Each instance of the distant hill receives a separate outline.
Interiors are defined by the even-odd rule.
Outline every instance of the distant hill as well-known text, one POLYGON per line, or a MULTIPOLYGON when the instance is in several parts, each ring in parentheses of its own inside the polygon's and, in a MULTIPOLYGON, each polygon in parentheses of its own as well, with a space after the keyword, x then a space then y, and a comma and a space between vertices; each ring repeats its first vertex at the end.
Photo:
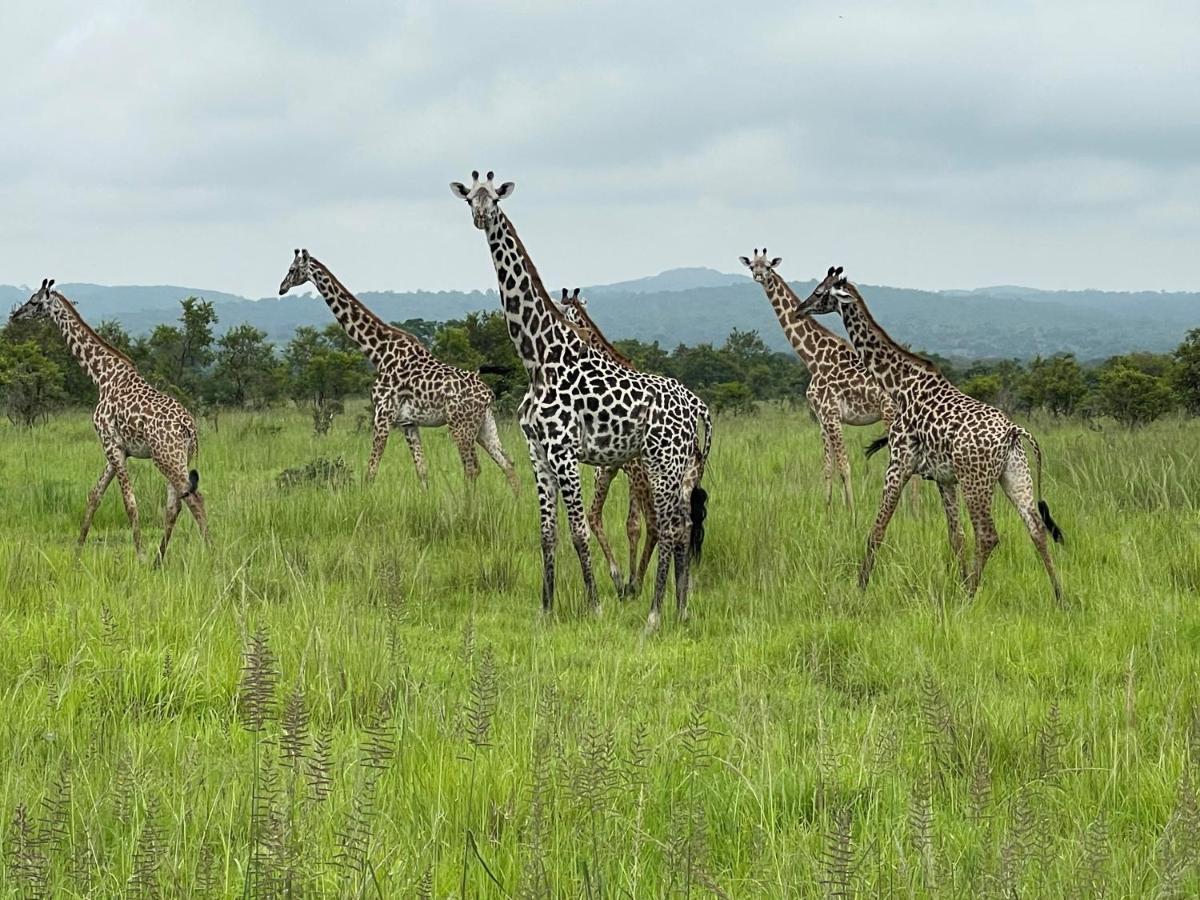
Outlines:
MULTIPOLYGON (((1200 293, 1047 291, 1011 286, 938 292, 860 285, 879 321, 898 339, 914 347, 958 359, 1029 357, 1069 351, 1088 361, 1135 350, 1165 351, 1176 347, 1188 330, 1200 326, 1200 293)), ((790 349, 759 286, 744 276, 703 268, 686 268, 628 282, 583 288, 593 316, 613 339, 638 338, 671 348, 680 343, 722 342, 733 328, 758 331, 771 348, 790 349)), ((332 320, 324 302, 311 294, 251 300, 225 293, 178 286, 114 287, 80 284, 62 287, 92 323, 115 318, 134 334, 147 333, 157 324, 177 321, 180 299, 193 294, 212 301, 219 317, 219 331, 245 321, 263 330, 276 342, 286 342, 299 325, 323 326, 332 320)), ((491 290, 468 292, 365 292, 359 297, 386 321, 416 318, 443 321, 474 311, 498 309, 497 294, 491 290)), ((12 307, 28 298, 29 290, 0 285, 0 308, 12 307)), ((813 281, 794 284, 800 296, 808 295, 813 281)))

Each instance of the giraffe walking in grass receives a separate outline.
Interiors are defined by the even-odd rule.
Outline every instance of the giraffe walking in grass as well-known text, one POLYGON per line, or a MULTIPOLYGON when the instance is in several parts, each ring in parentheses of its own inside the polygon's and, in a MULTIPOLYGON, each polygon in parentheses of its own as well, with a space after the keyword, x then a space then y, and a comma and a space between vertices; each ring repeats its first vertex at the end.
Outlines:
POLYGON ((840 313, 849 337, 870 373, 888 390, 897 409, 886 438, 890 453, 881 505, 868 538, 859 580, 864 589, 869 581, 876 555, 905 484, 915 474, 936 483, 941 494, 952 548, 969 593, 975 595, 987 560, 999 541, 991 513, 992 496, 997 482, 1018 511, 1041 558, 1057 601, 1061 602, 1062 590, 1048 549, 1047 534, 1060 544, 1064 538, 1041 494, 1042 451, 1035 438, 997 409, 961 393, 932 363, 904 349, 873 319, 858 289, 843 276, 841 267, 831 269, 800 307, 801 314, 840 313), (958 504, 958 485, 962 486, 976 539, 974 566, 968 575, 958 504), (1031 444, 1037 463, 1036 483, 1030 469, 1022 440, 1031 444))
POLYGON ((824 474, 827 506, 832 502, 834 472, 839 473, 846 505, 853 509, 853 495, 850 469, 842 425, 866 426, 882 421, 887 429, 894 416, 894 406, 888 394, 869 372, 851 344, 799 311, 800 299, 775 268, 783 261, 778 257, 770 260, 764 247, 761 252, 755 249, 751 258, 740 257, 741 262, 749 268, 755 281, 761 285, 786 336, 810 375, 806 396, 809 407, 820 426, 824 448, 824 474))
POLYGON ((97 386, 99 397, 92 419, 106 459, 105 469, 89 495, 78 542, 79 549, 84 545, 96 510, 114 476, 118 480, 139 560, 144 558, 137 505, 127 468, 128 457, 151 459, 167 481, 168 491, 163 535, 155 563, 162 563, 182 504, 189 508, 207 544, 209 539, 204 500, 198 489, 199 473, 189 467, 198 450, 198 436, 194 418, 181 403, 151 386, 139 373, 131 360, 96 334, 64 295, 53 289, 54 279, 44 279, 38 291, 11 315, 10 322, 48 317, 59 329, 76 361, 97 386))
POLYGON ((474 171, 471 186, 451 183, 452 194, 468 203, 475 227, 484 232, 497 275, 501 300, 510 336, 529 377, 529 386, 520 407, 519 418, 536 475, 540 511, 543 566, 542 611, 549 612, 553 605, 558 496, 562 494, 589 602, 598 613, 599 607, 589 549, 578 464, 618 467, 639 456, 649 481, 659 539, 658 569, 647 630, 652 631, 660 624, 662 598, 673 559, 678 618, 687 619, 688 569, 691 556, 699 551, 706 496, 700 483, 707 460, 708 440, 701 447, 689 405, 670 380, 628 370, 596 351, 568 324, 549 296, 534 265, 509 218, 500 210, 500 201, 514 193, 514 183, 494 184, 492 173, 482 182, 474 171))
MULTIPOLYGON (((588 511, 588 523, 606 558, 618 595, 635 596, 640 592, 641 583, 658 540, 648 477, 639 459, 634 459, 619 467, 614 466, 602 467, 597 470, 592 503, 588 511), (619 567, 603 526, 603 510, 616 472, 625 471, 629 484, 629 503, 626 518, 626 530, 629 546, 629 578, 623 587, 619 567), (646 540, 640 559, 638 553, 644 519, 646 530, 646 540)), ((577 287, 569 297, 567 288, 562 288, 561 304, 565 318, 594 350, 605 355, 616 364, 631 371, 638 371, 632 362, 612 345, 588 313, 586 300, 577 287)), ((691 405, 694 421, 704 424, 706 442, 711 441, 712 419, 706 404, 696 395, 674 379, 667 379, 677 384, 691 405)))
POLYGON ((418 428, 447 426, 457 447, 468 482, 473 482, 480 472, 475 446, 477 442, 504 472, 515 495, 520 489, 514 466, 501 445, 492 408, 493 393, 476 372, 466 371, 437 360, 414 335, 384 322, 348 291, 327 267, 303 249, 295 249, 292 263, 278 290, 281 296, 300 284, 311 283, 322 296, 340 325, 372 363, 377 372, 371 393, 373 404, 373 445, 367 468, 368 481, 375 478, 392 426, 399 425, 410 448, 421 487, 428 488, 428 473, 418 428))

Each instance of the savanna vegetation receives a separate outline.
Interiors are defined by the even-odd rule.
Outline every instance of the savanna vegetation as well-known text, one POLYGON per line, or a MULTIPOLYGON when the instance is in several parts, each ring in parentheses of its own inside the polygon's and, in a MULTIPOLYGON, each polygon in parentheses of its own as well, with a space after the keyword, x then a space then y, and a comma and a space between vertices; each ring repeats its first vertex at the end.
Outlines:
MULTIPOLYGON (((191 303, 178 326, 136 340, 103 326, 149 375, 206 414, 199 460, 215 543, 207 550, 187 519, 162 570, 136 564, 121 500, 110 491, 81 554, 74 547, 85 496, 104 463, 84 407, 88 386, 52 336, 6 330, 2 361, 7 422, 0 424, 0 738, 1 884, 6 896, 386 897, 1193 896, 1200 892, 1200 689, 1194 662, 1200 631, 1200 424, 1195 421, 1200 332, 1169 357, 1131 356, 1084 368, 1069 357, 954 368, 965 388, 1011 409, 1037 433, 1047 456, 1045 490, 1068 541, 1054 549, 1067 600, 1055 606, 1021 523, 1005 503, 995 505, 1002 542, 972 603, 956 580, 935 492, 900 510, 866 593, 854 581, 883 466, 854 454, 860 509, 823 505, 818 428, 789 401, 803 387, 803 369, 740 332, 720 348, 621 344, 641 364, 685 378, 721 409, 706 485, 711 495, 706 547, 693 584, 692 621, 642 635, 648 596, 619 603, 605 582, 603 617, 587 615, 569 541, 561 542, 559 603, 549 620, 539 614, 540 554, 531 481, 516 500, 491 467, 469 488, 448 437, 428 435, 431 490, 420 491, 403 444, 391 446, 373 486, 361 483, 370 435, 361 396, 369 374, 337 328, 302 331, 282 350, 243 328, 214 341, 203 302, 191 303)), ((439 325, 408 323, 443 355, 467 366, 510 359, 512 344, 492 316, 439 325)), ((147 463, 130 466, 150 542, 163 510, 163 481, 147 463)), ((623 480, 609 505, 609 534, 622 534, 623 480)), ((495 382, 503 407, 520 390, 516 368, 495 382)), ((509 420, 502 436, 518 457, 522 440, 509 420)), ((865 445, 879 427, 851 431, 851 446, 865 445)))

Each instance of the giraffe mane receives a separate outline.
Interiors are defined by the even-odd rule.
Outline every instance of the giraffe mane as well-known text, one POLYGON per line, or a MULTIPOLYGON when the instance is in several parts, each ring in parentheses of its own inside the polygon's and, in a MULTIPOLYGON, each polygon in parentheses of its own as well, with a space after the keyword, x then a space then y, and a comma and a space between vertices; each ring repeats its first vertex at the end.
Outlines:
POLYGON ((310 255, 310 262, 319 266, 334 285, 338 289, 354 301, 371 322, 382 331, 397 334, 414 342, 419 343, 414 335, 386 322, 343 284, 340 280, 326 265, 310 255))
MULTIPOLYGON (((818 333, 849 346, 849 342, 823 325, 814 317, 810 315, 802 318, 807 318, 810 326, 818 333)), ((790 300, 795 310, 802 302, 785 278, 771 268, 771 274, 778 281, 790 300)))
POLYGON ((596 324, 582 304, 573 304, 576 311, 595 338, 607 352, 613 356, 618 363, 632 370, 637 370, 631 360, 617 349, 607 338, 602 331, 596 324))
POLYGON ((90 338, 109 352, 136 370, 136 365, 131 358, 103 338, 85 321, 71 301, 58 291, 53 291, 52 295, 90 338))
POLYGON ((877 322, 861 294, 853 283, 848 280, 843 279, 840 286, 853 295, 859 302, 864 315, 877 334, 886 336, 887 339, 894 351, 916 365, 942 377, 940 370, 933 361, 914 352, 902 346, 877 322))
POLYGON ((497 209, 497 213, 503 218, 522 258, 534 292, 541 300, 552 316, 558 323, 578 336, 582 336, 552 300, 534 263, 515 228, 503 210, 497 209))

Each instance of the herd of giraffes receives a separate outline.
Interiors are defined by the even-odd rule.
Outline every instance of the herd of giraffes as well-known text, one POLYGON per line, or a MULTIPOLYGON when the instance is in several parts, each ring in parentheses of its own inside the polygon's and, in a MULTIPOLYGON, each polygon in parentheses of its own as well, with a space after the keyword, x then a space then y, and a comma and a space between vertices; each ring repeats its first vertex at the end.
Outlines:
MULTIPOLYGON (((588 543, 589 530, 602 547, 618 595, 636 596, 656 546, 660 551, 647 629, 656 630, 672 561, 678 617, 686 620, 690 563, 702 549, 707 496, 702 484, 712 445, 713 421, 704 401, 673 378, 640 371, 609 342, 591 317, 578 288, 553 302, 512 222, 499 206, 516 188, 473 171, 471 184, 451 183, 452 192, 469 205, 475 227, 484 232, 496 273, 506 326, 530 382, 517 414, 536 478, 543 562, 542 610, 552 610, 559 497, 563 500, 589 603, 600 610, 588 543), (601 512, 617 471, 629 478, 629 567, 625 578, 604 531, 601 512), (593 504, 585 512, 579 463, 597 467, 593 504), (638 554, 643 521, 647 539, 638 554)), ((883 422, 887 433, 867 450, 889 450, 882 502, 868 536, 858 584, 866 588, 878 549, 907 482, 915 475, 936 483, 943 503, 950 542, 969 593, 974 593, 998 538, 990 511, 994 487, 998 484, 1022 516, 1059 602, 1063 594, 1048 548, 1048 536, 1061 543, 1062 533, 1041 496, 1042 451, 1033 436, 999 410, 961 393, 927 360, 904 349, 875 322, 857 288, 833 266, 803 302, 792 290, 765 249, 741 260, 760 284, 794 350, 811 374, 806 398, 823 434, 826 503, 831 503, 836 469, 848 507, 854 500, 842 426, 883 422), (973 567, 968 568, 958 507, 961 486, 976 538, 973 567), (823 328, 812 316, 839 313, 850 340, 823 328), (1033 447, 1038 478, 1032 476, 1023 441, 1033 447)), ((491 390, 476 372, 438 361, 414 336, 378 318, 306 249, 297 249, 278 294, 304 284, 313 284, 345 331, 373 364, 373 441, 366 477, 374 479, 393 425, 405 435, 421 485, 428 486, 419 428, 446 426, 459 451, 468 482, 479 476, 476 443, 502 468, 515 494, 520 482, 498 435, 491 390)), ((165 523, 156 563, 161 563, 183 504, 191 511, 205 541, 210 543, 205 504, 192 461, 199 447, 195 419, 180 402, 148 384, 128 357, 91 329, 50 278, 10 318, 48 317, 58 326, 75 358, 99 389, 93 420, 107 462, 89 495, 78 542, 83 547, 96 509, 114 476, 118 479, 139 560, 143 557, 138 511, 127 468, 128 457, 151 458, 168 483, 165 523)))

